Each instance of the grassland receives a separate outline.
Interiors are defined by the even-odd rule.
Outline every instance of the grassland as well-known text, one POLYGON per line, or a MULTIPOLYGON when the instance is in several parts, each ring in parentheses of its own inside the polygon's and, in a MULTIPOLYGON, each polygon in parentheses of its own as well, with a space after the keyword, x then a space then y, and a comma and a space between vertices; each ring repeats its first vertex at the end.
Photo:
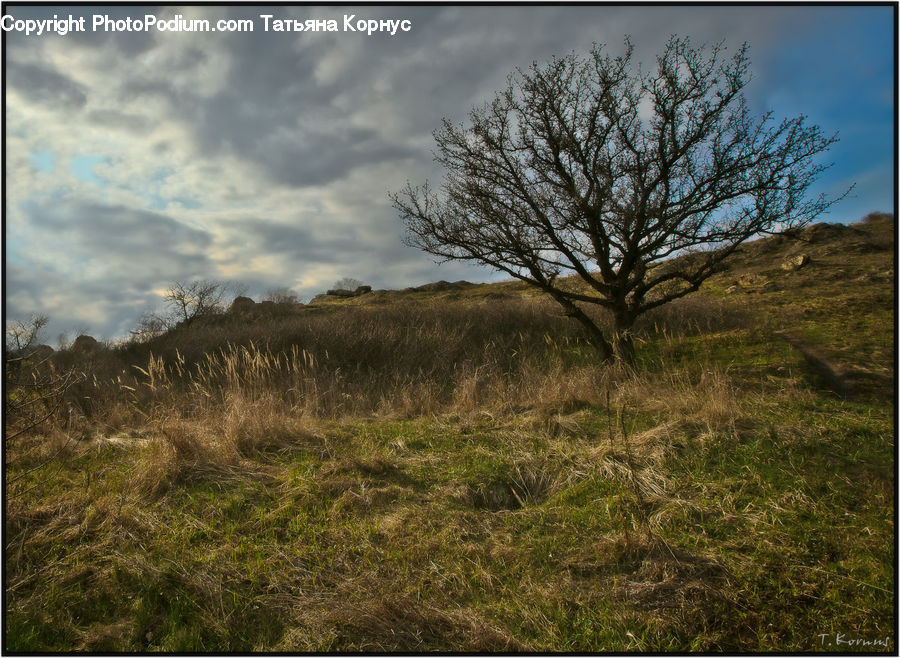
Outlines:
MULTIPOLYGON (((634 369, 600 364, 579 330, 546 301, 513 282, 438 291, 391 291, 324 303, 254 322, 228 316, 176 330, 147 343, 56 357, 55 368, 84 372, 58 413, 6 443, 5 644, 6 651, 540 651, 895 652, 894 229, 890 216, 849 227, 814 226, 796 240, 770 239, 745 246, 729 271, 712 278, 700 292, 644 319, 634 369), (780 264, 802 252, 811 262, 788 271, 780 264)), ((15 434, 17 418, 7 417, 7 437, 15 434)))

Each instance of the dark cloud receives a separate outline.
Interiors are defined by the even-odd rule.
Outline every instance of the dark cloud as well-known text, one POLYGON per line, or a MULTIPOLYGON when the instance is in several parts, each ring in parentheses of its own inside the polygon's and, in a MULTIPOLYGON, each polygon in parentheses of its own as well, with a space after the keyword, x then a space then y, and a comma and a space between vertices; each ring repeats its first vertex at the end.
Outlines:
POLYGON ((325 262, 333 262, 339 253, 342 257, 352 256, 365 251, 367 247, 360 241, 358 229, 351 225, 339 230, 325 229, 300 221, 288 224, 257 218, 245 218, 237 220, 229 220, 224 224, 230 228, 231 242, 226 246, 235 247, 250 247, 250 251, 257 253, 285 255, 295 259, 298 263, 325 262))
POLYGON ((285 100, 279 92, 273 90, 268 104, 256 99, 252 107, 240 93, 230 90, 219 95, 211 102, 196 106, 187 111, 197 117, 195 137, 201 150, 209 156, 228 154, 255 163, 275 183, 298 188, 323 185, 345 178, 355 170, 372 164, 415 157, 419 153, 404 145, 390 143, 372 129, 353 127, 347 114, 339 111, 326 112, 306 106, 305 102, 285 100), (285 105, 291 109, 285 117, 285 105))
POLYGON ((33 63, 10 61, 7 65, 7 84, 33 101, 43 104, 71 109, 81 107, 85 104, 87 97, 83 87, 66 76, 47 65, 33 63))
POLYGON ((112 128, 117 128, 135 133, 146 131, 148 123, 147 118, 132 114, 125 113, 110 109, 91 111, 88 115, 88 119, 94 123, 112 128))
POLYGON ((211 96, 189 88, 178 87, 172 77, 161 74, 148 78, 128 78, 121 86, 122 101, 136 97, 161 98, 172 108, 171 119, 189 125, 198 150, 209 158, 228 154, 256 164, 273 183, 298 187, 320 186, 339 180, 373 163, 428 160, 428 155, 408 142, 435 129, 443 117, 461 121, 472 105, 488 100, 510 72, 556 55, 589 47, 593 41, 611 35, 610 48, 618 50, 627 27, 635 31, 638 48, 653 54, 676 26, 700 35, 717 35, 716 27, 722 20, 736 22, 733 12, 709 10, 698 23, 695 13, 679 8, 659 8, 653 21, 646 21, 634 30, 634 9, 603 7, 452 7, 363 7, 357 8, 212 8, 203 15, 213 22, 219 18, 254 18, 257 29, 254 33, 194 36, 195 46, 184 50, 169 65, 179 72, 196 70, 213 57, 228 62, 228 78, 224 88, 211 96), (316 33, 291 34, 262 31, 261 13, 283 18, 328 17, 342 22, 343 14, 364 18, 411 20, 415 29, 400 36, 316 33), (391 133, 357 125, 359 117, 376 126, 383 114, 384 122, 402 125, 391 133), (322 66, 335 68, 331 74, 321 72, 322 66))
POLYGON ((182 257, 195 258, 212 244, 212 238, 207 232, 186 225, 164 214, 117 205, 113 206, 84 201, 75 201, 61 206, 33 202, 25 204, 25 208, 34 226, 50 229, 59 239, 73 240, 82 246, 103 253, 112 253, 140 259, 145 252, 164 253, 169 252, 182 257))

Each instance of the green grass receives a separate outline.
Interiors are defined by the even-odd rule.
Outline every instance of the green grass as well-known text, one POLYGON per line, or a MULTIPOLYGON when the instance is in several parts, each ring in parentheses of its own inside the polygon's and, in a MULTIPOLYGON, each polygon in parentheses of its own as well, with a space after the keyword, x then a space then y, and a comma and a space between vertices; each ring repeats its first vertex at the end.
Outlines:
MULTIPOLYGON (((290 450, 264 459, 265 478, 211 477, 170 491, 152 503, 123 491, 134 451, 106 451, 104 477, 84 487, 82 473, 93 454, 68 462, 59 476, 65 481, 43 503, 63 509, 29 540, 21 556, 7 555, 16 588, 7 617, 9 648, 42 651, 88 648, 95 650, 246 651, 290 646, 312 650, 502 648, 506 644, 542 651, 816 650, 817 634, 838 632, 876 638, 890 633, 893 606, 892 539, 892 444, 890 412, 801 390, 799 396, 752 396, 753 418, 738 417, 737 429, 703 427, 704 418, 681 416, 663 455, 655 459, 636 446, 645 475, 664 479, 664 490, 648 497, 649 541, 635 514, 634 494, 625 474, 611 476, 603 459, 622 460, 621 447, 608 448, 606 409, 591 407, 570 415, 570 436, 557 437, 512 420, 477 419, 462 432, 457 421, 356 422, 329 428, 333 455, 290 450), (386 600, 396 607, 386 629, 374 623, 386 600), (371 610, 373 619, 355 618, 352 610, 371 610)), ((630 425, 653 428, 670 420, 659 409, 641 409, 636 401, 630 425)))

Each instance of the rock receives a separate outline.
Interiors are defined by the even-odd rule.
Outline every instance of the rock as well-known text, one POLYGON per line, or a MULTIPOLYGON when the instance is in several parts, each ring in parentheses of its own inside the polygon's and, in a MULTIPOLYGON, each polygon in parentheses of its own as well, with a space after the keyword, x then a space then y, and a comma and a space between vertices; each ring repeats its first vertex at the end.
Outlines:
POLYGON ((251 298, 243 296, 238 296, 233 301, 229 309, 229 313, 235 313, 239 314, 248 312, 253 310, 256 304, 251 298))
POLYGON ((764 275, 755 273, 747 273, 740 276, 737 283, 742 287, 748 288, 751 287, 760 286, 769 281, 768 277, 764 275))
POLYGON ((412 288, 412 290, 426 292, 438 292, 450 290, 458 290, 474 286, 475 284, 462 280, 451 283, 443 280, 435 282, 412 288))
POLYGON ((94 338, 88 335, 79 335, 72 344, 70 351, 74 352, 87 353, 97 351, 101 347, 99 342, 94 338))
POLYGON ((352 297, 356 294, 352 291, 344 289, 331 289, 333 290, 328 290, 326 294, 331 296, 342 297, 352 297))
POLYGON ((781 268, 788 271, 794 271, 798 270, 810 262, 810 257, 806 254, 801 254, 782 263, 781 268))
POLYGON ((354 292, 355 295, 360 295, 372 292, 372 287, 368 285, 362 285, 358 286, 354 292))

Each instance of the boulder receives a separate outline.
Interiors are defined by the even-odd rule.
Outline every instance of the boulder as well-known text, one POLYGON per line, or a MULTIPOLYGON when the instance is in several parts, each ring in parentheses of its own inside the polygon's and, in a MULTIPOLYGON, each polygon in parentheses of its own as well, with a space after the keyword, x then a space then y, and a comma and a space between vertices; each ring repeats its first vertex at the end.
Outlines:
POLYGON ((251 298, 243 296, 238 296, 233 301, 229 309, 229 313, 242 314, 253 310, 256 304, 251 298))
POLYGON ((800 254, 782 263, 781 268, 788 271, 794 271, 798 270, 810 262, 810 257, 806 254, 800 254))
POLYGON ((358 286, 354 292, 354 295, 360 295, 372 292, 372 287, 368 285, 362 285, 358 286))
POLYGON ((94 338, 88 335, 79 335, 71 345, 70 351, 81 353, 88 353, 96 351, 101 347, 100 343, 94 338))
POLYGON ((344 289, 331 289, 333 290, 328 290, 326 294, 331 296, 342 297, 352 297, 356 294, 352 291, 344 289))

